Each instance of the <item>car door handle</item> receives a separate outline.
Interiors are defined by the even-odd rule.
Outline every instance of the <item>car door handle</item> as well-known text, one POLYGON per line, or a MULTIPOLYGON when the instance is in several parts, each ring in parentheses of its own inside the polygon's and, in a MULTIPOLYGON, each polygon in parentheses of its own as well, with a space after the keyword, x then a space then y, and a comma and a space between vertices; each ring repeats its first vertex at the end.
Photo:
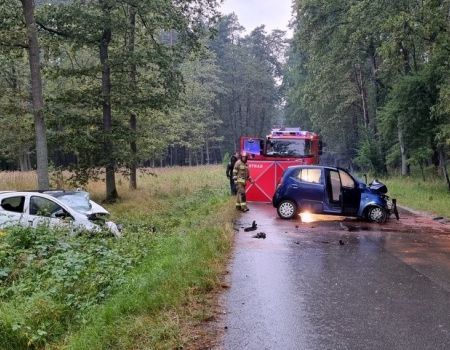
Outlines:
POLYGON ((291 188, 294 189, 298 189, 301 188, 297 185, 292 185, 291 188))

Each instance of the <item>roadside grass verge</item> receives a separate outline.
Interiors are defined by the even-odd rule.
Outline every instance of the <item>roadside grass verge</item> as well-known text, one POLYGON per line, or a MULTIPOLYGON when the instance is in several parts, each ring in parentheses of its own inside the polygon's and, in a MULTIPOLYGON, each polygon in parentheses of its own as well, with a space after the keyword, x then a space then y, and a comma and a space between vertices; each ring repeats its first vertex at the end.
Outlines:
POLYGON ((427 181, 423 181, 420 177, 399 177, 401 176, 390 177, 384 180, 389 190, 390 196, 398 199, 399 206, 403 205, 410 208, 431 213, 432 214, 450 218, 450 194, 443 180, 429 174, 427 181))
MULTIPOLYGON (((92 237, 88 235, 69 237, 63 232, 50 232, 44 227, 34 231, 27 229, 8 230, 0 235, 0 271, 4 271, 0 283, 0 349, 158 349, 179 348, 189 343, 192 336, 187 325, 197 323, 209 317, 211 313, 207 305, 199 307, 219 285, 232 242, 232 222, 235 215, 221 167, 209 167, 161 169, 156 171, 158 176, 141 175, 139 191, 129 191, 124 180, 119 181, 120 202, 108 206, 115 221, 124 224, 124 237, 118 240, 112 237, 92 237)), ((100 199, 104 184, 91 183, 89 189, 95 199, 100 199)))

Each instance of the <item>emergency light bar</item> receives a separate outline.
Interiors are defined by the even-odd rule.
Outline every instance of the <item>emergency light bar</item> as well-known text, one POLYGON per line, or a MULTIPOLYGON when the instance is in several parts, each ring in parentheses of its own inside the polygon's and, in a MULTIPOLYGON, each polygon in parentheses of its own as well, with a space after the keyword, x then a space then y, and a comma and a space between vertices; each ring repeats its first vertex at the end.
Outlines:
POLYGON ((303 131, 299 128, 277 128, 271 130, 271 136, 306 136, 310 134, 311 133, 307 131, 303 131))

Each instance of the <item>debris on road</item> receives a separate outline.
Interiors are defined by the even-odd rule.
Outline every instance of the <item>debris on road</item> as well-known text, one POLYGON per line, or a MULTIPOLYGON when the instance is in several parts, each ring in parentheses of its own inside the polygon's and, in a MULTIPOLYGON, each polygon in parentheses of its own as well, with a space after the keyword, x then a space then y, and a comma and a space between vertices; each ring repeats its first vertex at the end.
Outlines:
POLYGON ((347 224, 343 224, 342 222, 338 223, 340 224, 341 229, 349 232, 356 231, 358 228, 354 226, 347 224))
POLYGON ((397 200, 396 199, 392 199, 393 208, 393 212, 397 220, 399 220, 400 219, 398 211, 397 202, 397 200))
POLYGON ((256 221, 253 221, 252 224, 252 226, 244 228, 244 231, 247 232, 253 231, 257 230, 257 226, 256 221))
POLYGON ((438 221, 444 219, 444 217, 440 216, 436 217, 434 217, 433 220, 438 221))
POLYGON ((253 238, 262 239, 266 239, 266 234, 264 232, 261 232, 257 233, 257 234, 253 236, 253 238))
POLYGON ((340 246, 341 245, 345 245, 344 241, 342 239, 340 240, 339 241, 340 246))
POLYGON ((341 222, 339 224, 342 230, 349 231, 349 227, 348 227, 341 222))

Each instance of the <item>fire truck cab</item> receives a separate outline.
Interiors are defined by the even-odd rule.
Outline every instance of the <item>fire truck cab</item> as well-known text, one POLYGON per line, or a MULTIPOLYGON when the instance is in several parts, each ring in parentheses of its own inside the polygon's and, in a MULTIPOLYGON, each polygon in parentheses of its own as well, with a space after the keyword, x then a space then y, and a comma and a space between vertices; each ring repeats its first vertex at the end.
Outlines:
POLYGON ((249 184, 246 189, 248 201, 263 202, 271 202, 278 183, 287 167, 297 165, 312 165, 319 164, 319 157, 322 153, 322 143, 319 136, 315 133, 301 130, 300 128, 275 128, 264 138, 242 137, 240 141, 240 150, 247 152, 250 175, 254 182, 253 184, 249 184))

